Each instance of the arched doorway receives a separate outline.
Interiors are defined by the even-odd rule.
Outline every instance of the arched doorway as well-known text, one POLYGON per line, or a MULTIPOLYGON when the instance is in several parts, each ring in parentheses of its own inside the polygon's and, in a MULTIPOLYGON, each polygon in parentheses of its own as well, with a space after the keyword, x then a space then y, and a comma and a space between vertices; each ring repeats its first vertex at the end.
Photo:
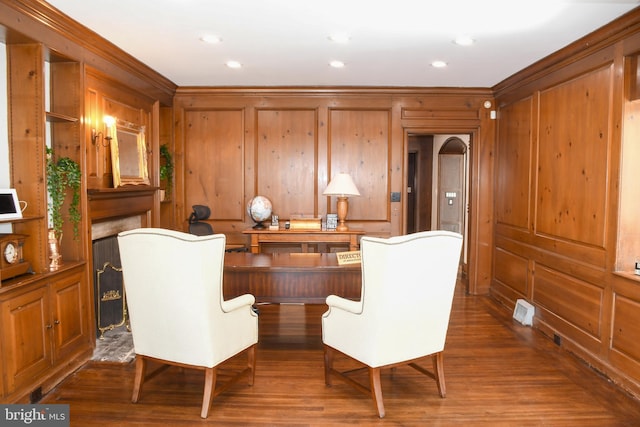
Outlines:
POLYGON ((450 137, 444 143, 440 149, 438 155, 438 202, 437 229, 446 230, 464 234, 466 219, 466 191, 467 163, 466 159, 467 147, 465 143, 458 137, 450 137))

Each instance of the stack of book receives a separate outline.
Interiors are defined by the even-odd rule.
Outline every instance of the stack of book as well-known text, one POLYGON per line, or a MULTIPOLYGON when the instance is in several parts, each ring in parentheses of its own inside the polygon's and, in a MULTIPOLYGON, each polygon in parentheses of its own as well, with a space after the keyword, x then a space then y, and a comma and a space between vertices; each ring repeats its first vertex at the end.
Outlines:
POLYGON ((329 230, 336 230, 338 223, 338 219, 337 214, 327 214, 326 223, 326 229, 329 230))

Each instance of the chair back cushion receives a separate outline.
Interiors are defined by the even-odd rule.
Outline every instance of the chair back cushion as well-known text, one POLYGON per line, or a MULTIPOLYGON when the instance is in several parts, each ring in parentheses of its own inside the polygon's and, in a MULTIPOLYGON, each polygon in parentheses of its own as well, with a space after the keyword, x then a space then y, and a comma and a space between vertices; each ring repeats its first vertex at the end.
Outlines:
POLYGON ((120 233, 118 239, 126 298, 136 353, 167 360, 194 365, 212 367, 220 361, 257 341, 257 321, 247 327, 247 331, 234 330, 234 325, 224 324, 222 286, 225 239, 224 235, 197 236, 176 231, 152 228, 142 228, 120 233))
POLYGON ((380 366, 420 357, 443 350, 445 342, 459 265, 462 242, 461 234, 445 231, 428 231, 385 239, 365 236, 361 238, 362 276, 362 293, 360 314, 346 317, 332 326, 329 319, 334 313, 330 313, 323 323, 323 336, 326 344, 332 345, 330 341, 334 340, 335 348, 372 366, 380 366))

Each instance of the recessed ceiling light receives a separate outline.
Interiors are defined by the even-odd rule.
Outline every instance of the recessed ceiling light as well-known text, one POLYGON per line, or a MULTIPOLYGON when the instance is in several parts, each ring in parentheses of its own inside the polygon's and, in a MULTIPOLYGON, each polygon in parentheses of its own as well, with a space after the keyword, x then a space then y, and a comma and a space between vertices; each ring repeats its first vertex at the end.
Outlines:
POLYGON ((432 67, 437 68, 443 68, 447 66, 447 63, 443 61, 437 60, 438 61, 434 61, 431 63, 432 67))
POLYGON ((329 36, 329 40, 330 40, 337 43, 347 43, 350 41, 350 37, 348 34, 344 33, 337 33, 329 36))
POLYGON ((201 39, 202 41, 210 44, 216 44, 222 42, 222 40, 219 36, 211 35, 205 35, 201 37, 201 39))
POLYGON ((474 44, 475 40, 468 36, 460 36, 454 40, 454 43, 461 46, 469 46, 474 44))
POLYGON ((334 60, 330 62, 329 65, 334 68, 342 68, 345 66, 344 62, 336 60, 334 60))
POLYGON ((226 66, 230 68, 237 69, 242 67, 242 65, 240 62, 231 60, 226 62, 226 66))

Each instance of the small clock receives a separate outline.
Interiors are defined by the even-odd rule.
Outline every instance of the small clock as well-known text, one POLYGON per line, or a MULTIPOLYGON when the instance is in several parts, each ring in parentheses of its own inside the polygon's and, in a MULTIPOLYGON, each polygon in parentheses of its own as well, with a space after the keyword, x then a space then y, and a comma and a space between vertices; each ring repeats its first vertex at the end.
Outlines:
POLYGON ((23 248, 27 235, 9 233, 11 234, 0 234, 0 279, 2 281, 27 273, 30 269, 30 264, 23 258, 23 248))
POLYGON ((18 262, 20 258, 19 253, 19 248, 16 244, 12 242, 8 242, 5 246, 4 253, 5 261, 9 264, 14 264, 18 262))

